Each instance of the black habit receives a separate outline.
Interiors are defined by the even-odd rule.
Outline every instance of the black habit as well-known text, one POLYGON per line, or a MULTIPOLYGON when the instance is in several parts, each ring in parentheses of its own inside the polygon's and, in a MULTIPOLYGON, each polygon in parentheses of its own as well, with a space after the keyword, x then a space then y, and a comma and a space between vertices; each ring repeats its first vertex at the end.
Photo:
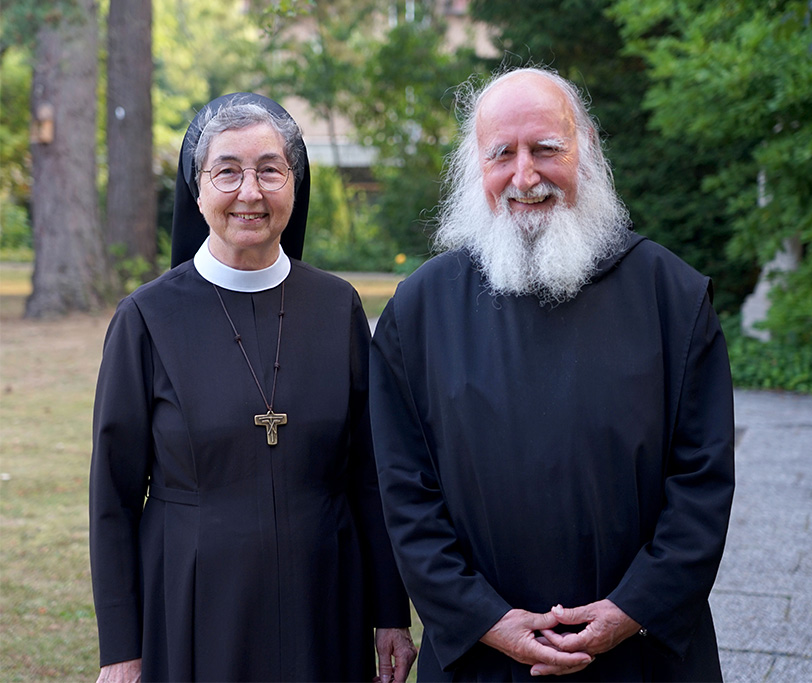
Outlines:
POLYGON ((710 282, 662 247, 630 233, 626 249, 602 264, 596 277, 573 299, 556 306, 541 306, 534 296, 490 296, 482 276, 464 252, 450 252, 434 258, 401 284, 378 322, 372 346, 370 391, 373 430, 385 516, 404 581, 425 627, 418 665, 419 680, 533 680, 529 669, 477 641, 512 607, 545 613, 558 603, 570 608, 608 598, 648 630, 600 656, 582 672, 553 680, 618 681, 719 681, 719 661, 708 598, 722 555, 734 485, 732 391, 725 342, 711 303, 710 282))
MULTIPOLYGON (((410 607, 394 561, 383 520, 369 426, 368 397, 369 326, 356 291, 347 282, 293 259, 284 286, 284 308, 274 411, 287 414, 287 423, 277 427, 278 444, 269 446, 265 429, 253 421, 267 409, 212 284, 187 260, 121 301, 105 339, 94 412, 94 446, 90 477, 90 525, 91 561, 102 666, 141 657, 143 681, 370 681, 374 675, 373 627, 407 627, 410 607)), ((219 291, 269 400, 274 379, 282 286, 255 292, 219 291)), ((181 153, 173 241, 174 261, 191 258, 206 235, 197 210, 192 149, 199 133, 192 124, 181 153)), ((306 155, 296 177, 296 202, 281 244, 300 256, 308 207, 309 177, 306 155)), ((260 103, 283 117, 288 115, 277 104, 255 94, 227 95, 260 103)))

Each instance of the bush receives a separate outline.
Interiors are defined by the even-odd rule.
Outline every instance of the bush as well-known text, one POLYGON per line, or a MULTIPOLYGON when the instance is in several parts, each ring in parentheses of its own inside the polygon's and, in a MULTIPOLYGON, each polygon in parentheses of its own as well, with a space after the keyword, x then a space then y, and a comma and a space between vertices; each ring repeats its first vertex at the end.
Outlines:
POLYGON ((23 207, 9 201, 2 201, 0 207, 0 248, 7 249, 32 248, 32 239, 27 210, 23 207))
POLYGON ((806 258, 799 266, 797 270, 780 274, 781 278, 771 291, 771 302, 767 319, 767 325, 772 338, 792 347, 812 347, 812 259, 806 258))
POLYGON ((33 250, 32 239, 27 210, 23 207, 8 201, 1 201, 0 206, 0 259, 5 261, 26 262, 33 260, 33 250))
POLYGON ((743 335, 741 331, 741 316, 735 315, 722 320, 727 340, 734 386, 741 388, 793 391, 812 394, 812 345, 803 343, 793 344, 785 338, 764 342, 743 335))
POLYGON ((392 271, 394 264, 395 249, 390 239, 382 234, 378 224, 378 209, 369 203, 365 193, 343 183, 339 172, 333 167, 313 165, 311 169, 311 191, 304 259, 315 266, 326 270, 341 271, 392 271))

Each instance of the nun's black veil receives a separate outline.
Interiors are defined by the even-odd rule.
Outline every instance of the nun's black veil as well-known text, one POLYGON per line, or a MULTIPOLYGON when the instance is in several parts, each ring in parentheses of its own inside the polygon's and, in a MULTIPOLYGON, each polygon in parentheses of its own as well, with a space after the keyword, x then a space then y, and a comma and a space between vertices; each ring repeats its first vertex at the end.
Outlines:
MULTIPOLYGON (((197 206, 198 191, 193 151, 200 136, 199 121, 204 112, 211 108, 217 108, 226 103, 235 100, 259 104, 275 115, 292 119, 286 110, 277 103, 263 96, 252 93, 233 93, 216 98, 202 108, 190 125, 184 138, 180 154, 177 174, 172 229, 171 263, 172 267, 192 258, 209 234, 209 228, 197 206)), ((307 152, 303 140, 298 138, 302 161, 295 177, 294 206, 290 219, 281 237, 282 248, 289 257, 301 260, 309 205, 310 185, 310 173, 307 152)))

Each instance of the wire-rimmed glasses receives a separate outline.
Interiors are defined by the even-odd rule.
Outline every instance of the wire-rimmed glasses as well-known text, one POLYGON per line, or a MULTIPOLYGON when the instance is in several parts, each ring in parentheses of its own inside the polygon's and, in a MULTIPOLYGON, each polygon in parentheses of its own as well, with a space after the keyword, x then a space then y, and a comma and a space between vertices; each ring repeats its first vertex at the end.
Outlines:
POLYGON ((243 183, 245 171, 253 170, 256 175, 258 185, 264 191, 277 191, 286 185, 290 174, 291 168, 282 163, 274 162, 266 162, 255 168, 243 168, 235 162, 222 162, 214 165, 209 170, 201 170, 201 173, 208 173, 215 188, 222 192, 227 193, 233 192, 239 189, 243 183))

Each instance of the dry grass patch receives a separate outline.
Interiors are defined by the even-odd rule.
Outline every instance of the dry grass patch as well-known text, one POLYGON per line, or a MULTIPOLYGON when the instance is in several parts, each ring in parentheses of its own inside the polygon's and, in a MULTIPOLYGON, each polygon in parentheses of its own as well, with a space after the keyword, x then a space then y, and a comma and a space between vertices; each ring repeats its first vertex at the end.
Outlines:
POLYGON ((5 317, 0 321, 0 474, 0 532, 2 536, 2 575, 0 579, 0 656, 4 681, 92 680, 97 670, 96 632, 89 577, 87 514, 87 476, 90 454, 92 399, 104 333, 110 316, 76 315, 57 321, 36 322, 5 317))

